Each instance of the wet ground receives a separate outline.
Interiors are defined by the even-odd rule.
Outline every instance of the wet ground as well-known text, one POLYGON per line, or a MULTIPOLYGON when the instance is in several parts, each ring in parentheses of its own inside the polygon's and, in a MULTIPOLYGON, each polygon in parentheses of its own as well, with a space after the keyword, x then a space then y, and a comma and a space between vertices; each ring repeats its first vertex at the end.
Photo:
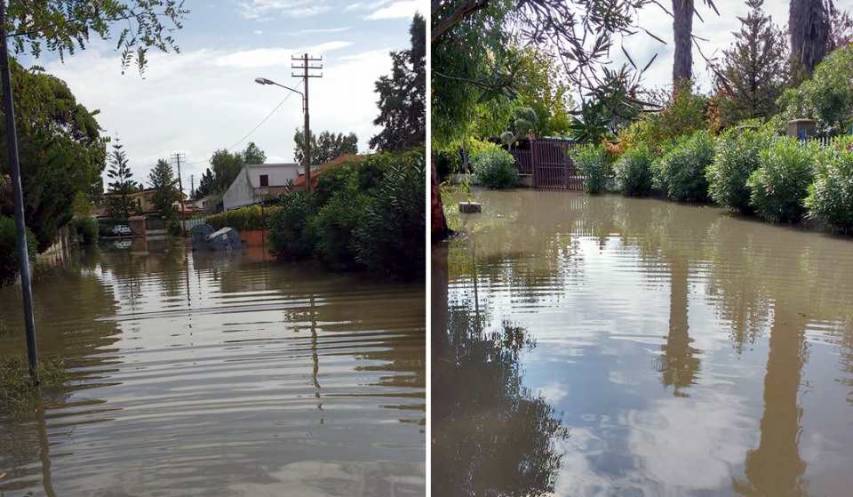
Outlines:
MULTIPOLYGON (((268 260, 260 250, 241 254, 192 253, 179 246, 139 247, 135 244, 85 252, 53 267, 39 268, 34 285, 38 333, 43 358, 63 357, 71 380, 62 388, 45 391, 38 409, 24 414, 0 413, 0 495, 93 496, 353 496, 416 496, 424 494, 425 364, 423 284, 374 283, 369 277, 329 273, 309 263, 284 264, 268 260)), ((0 289, 0 356, 24 356, 19 286, 0 289)))
MULTIPOLYGON (((474 193, 484 213, 451 218, 462 234, 433 250, 432 491, 439 496, 687 496, 846 497, 853 483, 853 240, 733 217, 720 209, 614 196, 592 197, 577 193, 521 191, 474 193)), ((461 196, 444 199, 454 206, 461 196)))

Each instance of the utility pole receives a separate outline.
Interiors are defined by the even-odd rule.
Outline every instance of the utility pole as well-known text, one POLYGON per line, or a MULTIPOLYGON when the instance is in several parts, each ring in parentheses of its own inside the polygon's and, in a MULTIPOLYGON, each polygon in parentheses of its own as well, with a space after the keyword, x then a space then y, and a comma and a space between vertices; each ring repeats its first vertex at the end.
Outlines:
POLYGON ((181 160, 185 155, 181 153, 175 153, 173 157, 176 161, 178 174, 179 192, 179 201, 181 213, 181 217, 180 224, 183 236, 186 237, 185 222, 184 201, 183 196, 183 192, 181 170, 181 160))
POLYGON ((190 199, 191 199, 195 196, 194 183, 194 176, 195 175, 191 174, 191 188, 190 199))
POLYGON ((6 5, 6 0, 0 0, 0 79, 2 79, 3 103, 8 153, 13 191, 18 255, 20 268, 29 373, 35 386, 39 384, 38 369, 38 357, 35 322, 33 313, 32 282, 26 231, 25 215, 18 148, 16 124, 8 52, 6 5))
POLYGON ((312 189, 311 178, 311 153, 309 107, 309 78, 321 78, 323 74, 311 74, 311 70, 323 70, 322 58, 313 58, 306 53, 301 56, 292 56, 292 69, 302 72, 296 72, 292 73, 292 77, 302 78, 304 86, 303 99, 304 122, 303 135, 304 142, 303 146, 304 150, 304 155, 303 159, 305 172, 306 188, 309 193, 312 189))

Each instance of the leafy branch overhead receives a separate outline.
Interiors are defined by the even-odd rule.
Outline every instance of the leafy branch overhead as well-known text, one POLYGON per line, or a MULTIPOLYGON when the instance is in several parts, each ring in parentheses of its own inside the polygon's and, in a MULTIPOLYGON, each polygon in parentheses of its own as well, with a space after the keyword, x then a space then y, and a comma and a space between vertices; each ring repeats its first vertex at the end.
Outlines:
POLYGON ((116 49, 121 51, 121 66, 123 71, 134 63, 142 74, 147 64, 147 55, 150 48, 155 48, 164 52, 180 51, 171 33, 182 28, 182 21, 189 13, 182 0, 31 0, 10 2, 6 28, 16 54, 28 53, 37 59, 45 52, 57 53, 61 59, 85 48, 96 37, 106 41, 112 39, 114 24, 119 27, 116 39, 116 49))

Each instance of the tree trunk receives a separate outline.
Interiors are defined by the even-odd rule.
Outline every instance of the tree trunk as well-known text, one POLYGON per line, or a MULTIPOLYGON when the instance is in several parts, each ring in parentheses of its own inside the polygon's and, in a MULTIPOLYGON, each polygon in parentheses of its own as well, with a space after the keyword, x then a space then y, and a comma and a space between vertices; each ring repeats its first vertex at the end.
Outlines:
POLYGON ((791 44, 791 55, 794 62, 809 75, 813 72, 814 68, 826 55, 830 32, 830 23, 828 13, 823 0, 791 0, 789 6, 789 32, 791 44))
POLYGON ((674 42, 675 48, 673 66, 673 84, 674 88, 678 87, 681 82, 692 79, 692 24, 694 9, 694 0, 672 0, 673 14, 673 22, 674 42))
POLYGON ((437 172, 434 159, 431 163, 431 235, 433 241, 438 241, 447 237, 449 233, 443 209, 443 205, 441 199, 437 172))

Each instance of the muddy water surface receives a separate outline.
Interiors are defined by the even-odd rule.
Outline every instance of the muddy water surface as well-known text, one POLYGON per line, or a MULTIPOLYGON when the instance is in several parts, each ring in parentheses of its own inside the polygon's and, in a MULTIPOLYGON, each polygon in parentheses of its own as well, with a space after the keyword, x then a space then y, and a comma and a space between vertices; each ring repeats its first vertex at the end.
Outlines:
POLYGON ((694 496, 843 497, 851 495, 853 481, 853 241, 733 217, 716 208, 688 206, 654 200, 555 192, 474 192, 483 205, 483 213, 458 219, 463 234, 433 251, 433 420, 432 495, 453 496, 694 496))
MULTIPOLYGON (((311 266, 270 262, 257 252, 231 255, 186 252, 182 246, 139 251, 135 246, 126 250, 103 250, 75 257, 67 264, 39 271, 34 288, 40 345, 44 357, 64 357, 71 379, 63 389, 43 391, 41 409, 25 414, 0 413, 0 483, 2 496, 265 496, 423 495, 424 483, 424 297, 422 285, 376 283, 361 277, 331 274, 311 266)), ((0 289, 0 355, 24 355, 19 287, 0 289)))

